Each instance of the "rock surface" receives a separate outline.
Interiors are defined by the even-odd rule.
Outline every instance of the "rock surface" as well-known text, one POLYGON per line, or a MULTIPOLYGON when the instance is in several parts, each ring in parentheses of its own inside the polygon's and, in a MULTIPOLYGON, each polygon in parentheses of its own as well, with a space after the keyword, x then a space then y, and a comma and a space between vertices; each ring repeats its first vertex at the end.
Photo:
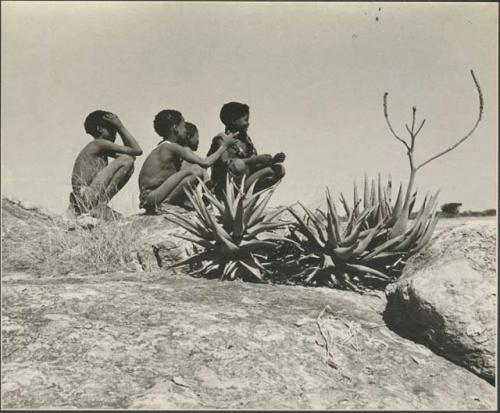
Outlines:
MULTIPOLYGON (((144 271, 153 271, 165 268, 181 259, 186 258, 193 248, 191 242, 176 237, 177 234, 189 235, 180 228, 166 219, 164 215, 137 215, 126 218, 120 225, 136 226, 139 230, 138 237, 136 244, 137 254, 137 258, 144 271)), ((193 212, 188 212, 179 208, 178 212, 188 217, 193 215, 193 212)))
POLYGON ((462 366, 493 383, 495 378, 496 334, 496 222, 490 221, 464 224, 454 228, 442 229, 423 253, 410 259, 399 281, 387 287, 386 291, 388 302, 385 317, 388 324, 398 333, 425 345, 437 353, 462 366))
POLYGON ((121 273, 46 279, 39 274, 3 273, 2 281, 2 408, 7 409, 215 409, 374 409, 408 410, 427 409, 476 410, 495 409, 495 388, 470 372, 433 353, 425 347, 400 337, 385 326, 382 316, 386 303, 384 295, 366 296, 323 288, 290 287, 199 279, 159 271, 133 274, 121 273), (331 312, 324 312, 318 324, 317 317, 328 304, 331 312))

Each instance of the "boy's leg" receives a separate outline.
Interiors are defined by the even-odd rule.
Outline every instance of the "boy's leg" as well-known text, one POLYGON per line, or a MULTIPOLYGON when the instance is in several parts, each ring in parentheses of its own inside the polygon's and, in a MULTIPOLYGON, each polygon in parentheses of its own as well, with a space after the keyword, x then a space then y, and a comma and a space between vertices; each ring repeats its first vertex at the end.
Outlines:
POLYGON ((85 194, 94 207, 100 204, 107 204, 129 180, 134 170, 134 158, 127 155, 120 155, 98 173, 90 185, 93 194, 85 194))
POLYGON ((187 204, 188 207, 190 203, 184 192, 184 187, 190 184, 195 186, 199 179, 203 180, 204 182, 208 182, 209 178, 207 171, 203 168, 197 165, 191 165, 190 167, 185 169, 190 171, 190 174, 183 178, 182 180, 167 197, 166 202, 170 203, 174 205, 179 205, 183 206, 187 204))
POLYGON ((183 186, 191 179, 196 180, 190 167, 179 171, 173 174, 168 178, 158 187, 142 196, 143 204, 150 206, 159 205, 163 202, 179 193, 183 191, 183 186))
POLYGON ((285 176, 285 167, 281 164, 275 164, 271 166, 263 168, 255 172, 246 178, 244 189, 247 190, 254 182, 258 181, 255 186, 254 192, 257 192, 273 185, 280 180, 285 176))

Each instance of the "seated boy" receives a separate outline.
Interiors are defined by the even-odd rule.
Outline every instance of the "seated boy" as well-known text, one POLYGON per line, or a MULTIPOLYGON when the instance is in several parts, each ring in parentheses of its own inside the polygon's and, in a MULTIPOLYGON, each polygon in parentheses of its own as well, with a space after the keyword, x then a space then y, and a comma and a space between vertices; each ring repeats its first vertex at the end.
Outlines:
POLYGON ((72 185, 73 191, 70 195, 70 206, 77 216, 89 212, 92 216, 105 217, 108 203, 129 180, 134 170, 135 157, 142 155, 142 149, 132 135, 125 127, 116 114, 100 110, 96 110, 88 115, 84 123, 85 131, 95 139, 85 146, 79 154, 75 162, 72 174, 72 185), (115 144, 117 131, 121 137, 124 145, 115 144), (108 165, 108 157, 115 158, 108 165))
POLYGON ((146 159, 139 174, 140 208, 144 208, 148 214, 155 213, 158 207, 164 202, 189 208, 191 208, 183 191, 186 184, 195 184, 198 178, 205 180, 209 179, 205 168, 210 167, 227 149, 237 141, 233 138, 238 133, 222 134, 220 147, 211 155, 204 159, 200 157, 185 145, 187 136, 186 124, 181 113, 175 110, 163 110, 156 115, 154 122, 154 129, 163 139, 146 159), (182 161, 190 163, 189 167, 181 169, 182 161))
MULTIPOLYGON (((256 192, 271 186, 284 177, 285 169, 282 163, 285 159, 285 154, 281 152, 273 156, 266 154, 258 155, 253 143, 247 133, 249 126, 249 109, 248 105, 236 102, 231 102, 223 105, 220 114, 220 119, 225 126, 225 133, 238 133, 237 144, 226 151, 214 165, 212 169, 211 179, 214 185, 215 195, 220 199, 225 188, 227 173, 238 179, 245 175, 245 190, 257 181, 254 190, 256 192)), ((212 144, 208 154, 214 153, 220 146, 222 142, 220 135, 212 139, 212 144)))

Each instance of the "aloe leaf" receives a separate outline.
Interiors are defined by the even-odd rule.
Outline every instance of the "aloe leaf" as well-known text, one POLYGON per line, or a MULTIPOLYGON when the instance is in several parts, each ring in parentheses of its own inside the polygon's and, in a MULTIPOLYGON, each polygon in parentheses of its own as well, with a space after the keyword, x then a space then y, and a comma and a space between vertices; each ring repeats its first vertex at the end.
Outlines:
POLYGON ((388 183, 386 189, 386 197, 388 201, 389 204, 392 204, 392 177, 389 173, 388 179, 388 183))
POLYGON ((268 192, 264 198, 259 204, 256 208, 249 220, 248 226, 250 227, 263 220, 264 218, 262 215, 270 199, 274 192, 275 188, 275 186, 273 189, 268 192))
POLYGON ((377 270, 367 266, 356 264, 346 264, 346 265, 349 269, 357 271, 363 273, 368 273, 378 277, 380 279, 386 281, 390 279, 391 278, 387 275, 377 270))
POLYGON ((359 214, 359 208, 358 206, 361 200, 359 199, 358 195, 358 191, 356 182, 354 180, 353 185, 353 209, 357 217, 359 214))
POLYGON ((370 200, 371 207, 378 203, 377 199, 375 185, 375 181, 372 177, 371 183, 370 200))
POLYGON ((198 178, 199 182, 199 183, 204 190, 204 196, 205 196, 209 199, 210 203, 216 207, 219 211, 219 212, 223 213, 224 209, 224 207, 223 203, 218 200, 212 193, 201 179, 198 178))
POLYGON ((255 208, 259 198, 258 197, 254 197, 249 201, 244 204, 244 206, 243 219, 245 227, 248 227, 249 223, 251 217, 255 211, 255 208))
POLYGON ((347 237, 340 243, 339 244, 341 247, 350 246, 354 243, 359 239, 359 235, 361 231, 362 223, 360 223, 362 222, 358 223, 356 227, 354 227, 352 233, 347 237))
POLYGON ((395 205, 392 212, 392 216, 391 219, 388 224, 389 226, 393 226, 394 225, 401 214, 402 210, 403 202, 403 193, 402 195, 403 189, 401 182, 400 184, 398 194, 397 196, 395 205))
POLYGON ((225 212, 224 221, 231 224, 228 225, 232 226, 233 221, 234 223, 235 212, 232 207, 232 203, 226 193, 224 193, 222 199, 224 205, 225 212))
POLYGON ((355 225, 359 224, 357 223, 362 223, 372 212, 375 208, 376 207, 370 207, 368 208, 363 210, 355 222, 354 226, 355 225))
POLYGON ((401 235, 396 237, 388 240, 382 244, 376 247, 372 252, 368 254, 364 257, 361 259, 368 260, 373 257, 401 241, 404 237, 404 235, 401 235))
POLYGON ((416 240, 420 231, 419 231, 422 225, 424 225, 420 222, 418 222, 413 228, 409 235, 408 235, 398 244, 392 249, 395 251, 407 251, 412 247, 416 240))
POLYGON ((235 267, 237 264, 237 262, 235 261, 229 261, 224 267, 223 272, 221 278, 222 280, 227 278, 231 272, 235 267))
POLYGON ((243 219, 243 197, 240 197, 240 198, 237 205, 236 206, 236 210, 234 224, 233 235, 235 238, 239 238, 243 235, 245 228, 244 220, 243 219))
POLYGON ((314 268, 311 273, 307 275, 306 279, 304 281, 305 283, 309 283, 314 277, 318 272, 321 269, 318 267, 316 268, 314 268))
POLYGON ((331 194, 328 188, 327 187, 326 193, 328 212, 332 217, 332 221, 334 228, 335 234, 337 241, 337 242, 341 242, 342 239, 340 229, 340 221, 336 211, 336 209, 332 199, 331 194))
POLYGON ((194 255, 191 256, 181 260, 167 267, 167 269, 175 268, 176 267, 193 263, 201 262, 202 261, 211 259, 214 255, 214 251, 205 251, 201 253, 194 255))
POLYGON ((196 239, 180 234, 174 234, 174 236, 181 239, 186 240, 199 245, 207 249, 209 249, 213 247, 213 244, 209 241, 202 239, 196 239))
MULTIPOLYGON (((254 199, 253 195, 254 193, 255 185, 256 185, 258 181, 256 181, 258 180, 254 181, 246 191, 245 196, 246 200, 245 205, 246 207, 246 203, 252 199, 254 199)), ((256 196, 255 198, 257 198, 256 196)))
POLYGON ((357 246, 353 245, 349 247, 338 247, 333 250, 333 253, 339 258, 345 260, 351 257, 356 247, 357 246))
POLYGON ((205 206, 204 205, 200 205, 195 191, 185 191, 185 193, 188 198, 191 202, 201 222, 208 225, 209 220, 207 215, 208 213, 205 206))
POLYGON ((369 197, 368 178, 366 173, 365 171, 364 180, 364 190, 363 203, 364 209, 366 209, 370 207, 369 197))
POLYGON ((322 243, 326 243, 326 240, 322 229, 318 219, 309 209, 305 207, 302 203, 298 202, 298 203, 303 209, 313 224, 316 230, 318 236, 322 243))
POLYGON ((327 226, 328 244, 333 248, 337 248, 338 246, 338 240, 335 234, 334 226, 333 221, 332 215, 329 213, 327 215, 327 226))
POLYGON ((244 267, 253 275, 260 280, 262 280, 263 277, 261 272, 258 267, 254 267, 249 263, 244 260, 240 259, 238 262, 244 267))
POLYGON ((266 250, 268 251, 273 250, 276 248, 276 244, 273 242, 266 241, 260 240, 255 240, 251 241, 244 241, 240 244, 239 248, 242 253, 245 252, 252 252, 260 250, 266 250))
POLYGON ((299 224, 299 231, 303 233, 314 246, 316 248, 320 250, 322 250, 324 247, 321 242, 315 235, 308 226, 292 208, 288 208, 289 212, 293 215, 299 224))
POLYGON ((416 247, 410 252, 413 254, 419 251, 424 247, 425 247, 430 240, 431 238, 436 225, 439 219, 439 215, 437 213, 437 209, 436 209, 433 214, 427 226, 424 234, 419 241, 418 240, 416 247))
POLYGON ((198 237, 205 239, 210 239, 211 237, 211 233, 204 228, 198 227, 197 228, 195 223, 187 223, 177 217, 171 216, 165 216, 165 219, 181 227, 185 230, 198 237))
POLYGON ((281 228, 287 224, 288 223, 270 223, 268 224, 262 223, 255 226, 253 227, 252 231, 244 235, 243 239, 252 239, 256 237, 259 234, 266 231, 270 231, 281 228))
POLYGON ((301 251, 304 251, 300 244, 293 240, 285 236, 269 233, 265 233, 267 234, 261 234, 263 238, 258 240, 260 241, 269 242, 275 241, 279 241, 286 242, 292 244, 296 247, 301 251))
POLYGON ((235 279, 239 269, 238 265, 236 265, 232 270, 233 271, 230 271, 229 277, 232 281, 233 280, 235 279))
POLYGON ((383 197, 383 193, 381 181, 381 175, 382 174, 378 173, 378 200, 379 204, 382 204, 383 197))
POLYGON ((396 258, 405 255, 405 252, 381 252, 375 256, 367 260, 368 259, 363 258, 360 262, 370 262, 383 259, 390 258, 396 258))
POLYGON ((263 220, 264 223, 271 222, 280 215, 288 209, 288 206, 284 206, 266 215, 263 220))
POLYGON ((351 211, 347 202, 342 192, 340 194, 340 200, 344 208, 345 214, 346 212, 346 217, 348 217, 351 215, 351 211))
POLYGON ((359 242, 358 246, 354 249, 353 254, 357 256, 363 253, 377 234, 379 231, 382 224, 378 223, 374 228, 370 230, 365 238, 359 242))
POLYGON ((233 253, 237 251, 239 247, 235 244, 234 244, 231 238, 224 229, 217 224, 211 215, 209 215, 209 217, 210 223, 219 241, 226 247, 228 251, 233 253))
POLYGON ((226 185, 227 197, 226 197, 229 204, 232 206, 234 201, 234 183, 233 179, 229 178, 229 175, 227 175, 226 185))

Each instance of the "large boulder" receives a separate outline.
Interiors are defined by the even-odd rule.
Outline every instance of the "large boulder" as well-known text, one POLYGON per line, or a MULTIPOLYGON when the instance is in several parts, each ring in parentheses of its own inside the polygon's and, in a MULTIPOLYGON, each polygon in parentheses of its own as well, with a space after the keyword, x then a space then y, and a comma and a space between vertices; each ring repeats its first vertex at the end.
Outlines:
POLYGON ((496 329, 496 223, 492 222, 470 222, 454 228, 443 229, 425 251, 409 260, 401 278, 395 283, 387 287, 386 292, 388 301, 385 313, 385 319, 389 326, 403 336, 414 340, 427 346, 435 352, 464 367, 492 383, 495 381, 496 329))

